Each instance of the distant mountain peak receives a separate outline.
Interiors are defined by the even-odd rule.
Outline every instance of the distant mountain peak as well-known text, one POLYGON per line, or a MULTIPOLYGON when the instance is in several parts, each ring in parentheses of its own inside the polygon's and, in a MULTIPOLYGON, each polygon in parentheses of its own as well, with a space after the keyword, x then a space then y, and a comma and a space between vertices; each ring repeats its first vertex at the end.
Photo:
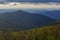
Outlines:
POLYGON ((56 20, 49 17, 41 14, 38 14, 34 13, 36 14, 27 12, 20 10, 13 12, 1 13, 0 16, 1 14, 0 18, 1 16, 0 20, 1 18, 0 23, 0 27, 3 28, 8 29, 9 27, 14 29, 17 30, 24 30, 29 29, 36 28, 48 25, 53 24, 56 20))

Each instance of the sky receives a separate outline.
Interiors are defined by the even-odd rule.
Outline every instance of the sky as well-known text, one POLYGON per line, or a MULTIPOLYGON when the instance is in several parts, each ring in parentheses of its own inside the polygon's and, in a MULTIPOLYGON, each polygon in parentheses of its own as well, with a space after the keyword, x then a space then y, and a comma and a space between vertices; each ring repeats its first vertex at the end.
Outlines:
POLYGON ((0 0, 1 2, 4 1, 15 2, 22 2, 20 1, 27 2, 60 2, 60 0, 0 0))
POLYGON ((38 8, 43 9, 41 8, 46 9, 60 9, 60 2, 59 4, 60 0, 0 0, 0 9, 13 9, 26 8, 36 8, 40 9, 38 8), (25 2, 29 2, 27 3, 20 3, 21 1, 25 2), (52 3, 53 4, 49 5, 50 1, 52 3), (31 2, 36 2, 34 3, 29 3, 31 2), (38 4, 34 4, 37 2, 38 2, 38 4), (45 3, 42 2, 47 2, 47 4, 45 3), (58 4, 58 5, 55 4, 59 3, 58 4), (9 2, 11 3, 8 3, 9 2), (55 3, 54 4, 54 2, 55 2, 55 3))
POLYGON ((38 8, 43 9, 60 9, 60 4, 58 3, 59 4, 55 3, 43 3, 35 4, 31 3, 33 4, 29 3, 24 3, 24 4, 16 2, 12 2, 10 3, 0 4, 0 9, 13 9, 26 8, 35 8, 40 9, 38 8))
MULTIPOLYGON (((60 10, 60 0, 0 0, 0 9, 26 9, 24 8, 29 9, 50 9, 48 10, 52 9, 56 10, 60 10), (23 1, 25 3, 20 3, 23 1), (31 2, 32 2, 32 3, 31 4, 31 2), (39 4, 36 4, 37 3, 39 4)), ((59 14, 58 13, 58 15, 59 15, 59 14)))

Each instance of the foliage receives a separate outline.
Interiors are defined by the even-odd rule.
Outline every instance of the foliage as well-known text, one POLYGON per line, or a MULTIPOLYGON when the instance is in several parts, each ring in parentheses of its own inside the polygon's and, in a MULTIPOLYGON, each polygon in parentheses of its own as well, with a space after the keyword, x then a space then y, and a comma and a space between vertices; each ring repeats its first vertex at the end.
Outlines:
POLYGON ((11 32, 13 31, 9 29, 8 31, 0 31, 0 40, 60 40, 60 24, 53 24, 55 25, 51 25, 40 28, 35 28, 31 30, 27 30, 21 31, 17 32, 19 31, 15 32, 11 32))

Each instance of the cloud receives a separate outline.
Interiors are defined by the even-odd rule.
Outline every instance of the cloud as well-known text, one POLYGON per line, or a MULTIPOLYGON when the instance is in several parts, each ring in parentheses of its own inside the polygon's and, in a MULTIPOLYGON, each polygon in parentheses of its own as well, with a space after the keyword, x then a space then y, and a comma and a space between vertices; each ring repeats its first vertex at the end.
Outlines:
POLYGON ((4 2, 8 0, 0 0, 0 2, 4 2))
POLYGON ((40 9, 38 8, 43 9, 50 9, 48 8, 53 9, 60 9, 60 3, 37 3, 39 4, 33 3, 25 3, 13 2, 6 2, 8 3, 0 4, 0 9, 14 9, 27 8, 36 8, 40 9))
POLYGON ((12 6, 15 5, 20 5, 20 3, 16 2, 12 2, 11 4, 10 1, 8 5, 12 6))
POLYGON ((22 2, 20 1, 27 2, 60 2, 60 0, 9 0, 7 1, 14 2, 22 2))

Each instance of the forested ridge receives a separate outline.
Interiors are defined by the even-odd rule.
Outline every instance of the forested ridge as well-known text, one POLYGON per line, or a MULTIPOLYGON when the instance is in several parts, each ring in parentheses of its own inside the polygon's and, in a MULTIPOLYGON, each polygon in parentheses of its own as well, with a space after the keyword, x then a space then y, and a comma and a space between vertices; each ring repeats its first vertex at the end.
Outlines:
POLYGON ((31 30, 18 31, 14 32, 13 31, 12 29, 8 29, 8 31, 0 31, 0 40, 60 40, 60 21, 57 21, 55 24, 46 26, 39 28, 35 28, 31 30))

